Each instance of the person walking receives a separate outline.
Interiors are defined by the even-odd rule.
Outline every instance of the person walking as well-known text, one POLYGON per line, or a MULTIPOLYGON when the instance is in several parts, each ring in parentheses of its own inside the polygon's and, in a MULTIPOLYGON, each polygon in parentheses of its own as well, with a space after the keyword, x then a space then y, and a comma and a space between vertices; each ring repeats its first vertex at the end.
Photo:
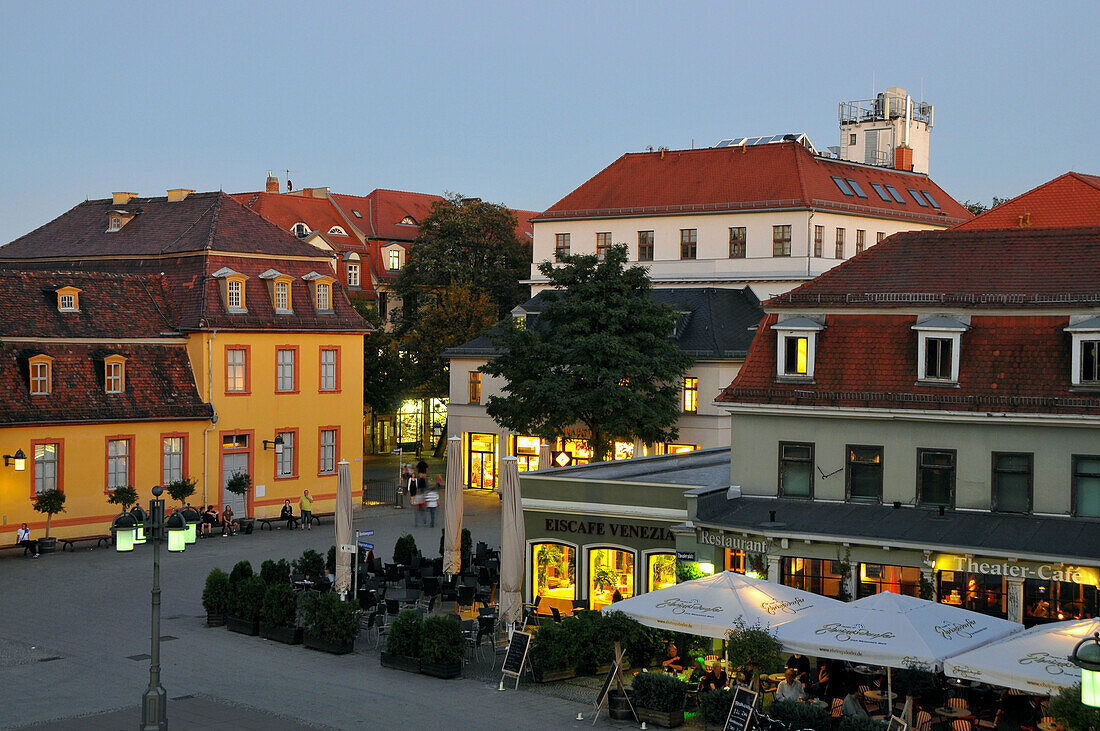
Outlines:
POLYGON ((435 522, 435 515, 439 500, 439 494, 434 490, 430 490, 423 495, 423 503, 430 515, 430 527, 434 528, 435 522))
POLYGON ((308 489, 303 492, 301 499, 300 497, 299 505, 304 526, 308 530, 312 530, 312 524, 311 524, 313 500, 310 496, 308 489))
POLYGON ((30 532, 27 523, 24 522, 17 531, 17 539, 18 545, 24 546, 32 551, 32 558, 39 558, 38 541, 30 539, 30 532))

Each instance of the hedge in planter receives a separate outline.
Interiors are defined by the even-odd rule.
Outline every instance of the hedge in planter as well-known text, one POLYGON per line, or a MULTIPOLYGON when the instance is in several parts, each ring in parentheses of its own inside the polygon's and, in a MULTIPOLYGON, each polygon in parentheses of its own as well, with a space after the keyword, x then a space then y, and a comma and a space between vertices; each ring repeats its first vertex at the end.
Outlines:
POLYGON ((632 684, 633 690, 633 702, 640 720, 669 727, 682 726, 684 719, 684 704, 688 686, 677 677, 660 673, 640 673, 634 677, 632 684))
POLYGON ((424 620, 421 630, 420 646, 421 672, 440 678, 457 678, 461 673, 462 662, 467 644, 462 634, 460 619, 453 615, 431 616, 424 620))
POLYGON ((354 651, 354 643, 359 631, 359 619, 355 604, 351 602, 341 602, 336 594, 330 592, 306 597, 302 600, 302 612, 305 646, 335 654, 345 654, 354 651))
POLYGON ((230 587, 229 578, 225 571, 214 567, 208 575, 202 595, 202 601, 204 608, 207 612, 207 620, 208 626, 215 627, 224 625, 226 612, 228 608, 230 587))
POLYGON ((229 581, 231 589, 235 588, 240 581, 254 576, 254 572, 250 562, 246 560, 243 560, 234 565, 229 575, 229 581))
POLYGON ((728 718, 733 701, 733 691, 726 689, 703 691, 699 696, 699 704, 706 725, 711 726, 723 727, 728 718))
POLYGON ((846 716, 842 718, 839 727, 839 731, 884 731, 889 727, 887 723, 875 720, 871 718, 862 716, 846 716))
POLYGON ((420 672, 421 666, 420 654, 421 650, 421 638, 423 627, 423 619, 417 614, 409 610, 404 610, 398 614, 391 625, 388 633, 385 653, 381 652, 381 664, 386 667, 404 670, 411 672, 420 672))
POLYGON ((290 584, 290 574, 291 568, 289 562, 282 558, 278 562, 268 559, 261 564, 260 575, 268 585, 269 587, 278 584, 290 584))
POLYGON ((603 674, 614 660, 614 639, 608 631, 603 613, 587 610, 563 621, 563 625, 568 622, 576 634, 577 660, 578 673, 589 674, 603 674))
POLYGON ((300 558, 295 560, 292 565, 294 571, 301 574, 307 579, 311 581, 319 580, 323 576, 324 570, 324 559, 317 551, 310 549, 306 549, 302 554, 300 558))
POLYGON ((393 558, 395 563, 407 566, 411 565, 412 559, 417 552, 417 546, 414 537, 409 533, 398 538, 395 544, 393 558))
POLYGON ((259 576, 251 576, 238 581, 231 591, 227 620, 227 627, 232 631, 250 635, 258 635, 258 622, 266 591, 266 585, 259 576))
POLYGON ((666 631, 646 627, 619 611, 602 612, 604 630, 611 642, 619 641, 633 668, 645 668, 651 660, 663 656, 672 635, 666 631))
POLYGON ((533 639, 530 652, 533 672, 537 681, 544 682, 574 677, 577 663, 577 635, 565 621, 561 624, 547 624, 539 628, 533 639))
MULTIPOLYGON (((766 711, 768 715, 781 721, 796 729, 812 729, 816 731, 827 731, 830 727, 830 715, 828 709, 816 705, 792 701, 778 701, 771 704, 766 711)), ((865 731, 872 731, 870 728, 865 731)))
POLYGON ((260 636, 287 644, 301 644, 303 633, 301 628, 295 626, 297 613, 297 595, 289 583, 275 583, 267 586, 259 617, 260 636))

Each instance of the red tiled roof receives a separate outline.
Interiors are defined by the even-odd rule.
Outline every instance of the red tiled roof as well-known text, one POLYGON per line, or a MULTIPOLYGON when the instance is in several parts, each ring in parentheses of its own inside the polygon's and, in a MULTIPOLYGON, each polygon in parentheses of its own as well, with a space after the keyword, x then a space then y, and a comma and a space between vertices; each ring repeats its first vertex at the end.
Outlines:
POLYGON ((783 208, 831 210, 947 226, 972 218, 972 214, 925 175, 816 156, 799 143, 788 142, 766 145, 625 154, 535 219, 574 218, 783 208), (867 197, 845 196, 830 176, 855 179, 867 197), (871 186, 872 182, 896 187, 906 204, 882 200, 871 186), (920 207, 906 189, 930 192, 942 209, 920 207))
POLYGON ((1068 172, 954 227, 968 230, 1014 228, 1018 227, 1045 228, 1100 225, 1100 177, 1072 172, 1068 172))
POLYGON ((279 193, 255 192, 231 194, 233 198, 249 209, 275 224, 285 231, 290 232, 295 224, 300 222, 306 224, 311 232, 317 231, 326 235, 325 239, 341 250, 358 243, 354 230, 351 230, 337 208, 329 199, 279 193), (327 235, 333 226, 339 226, 348 236, 327 235))
POLYGON ((889 314, 827 315, 824 329, 817 334, 813 384, 776 382, 777 337, 773 328, 778 314, 772 313, 762 322, 745 362, 734 382, 717 397, 719 402, 806 406, 1028 413, 1075 413, 1100 414, 1100 394, 1084 394, 1070 390, 1070 338, 1062 331, 1069 323, 1068 315, 1008 316, 974 316, 961 341, 958 389, 917 385, 915 315, 889 314))
POLYGON ((36 424, 146 420, 209 419, 213 413, 211 406, 203 403, 196 389, 195 381, 184 345, 116 343, 101 344, 44 342, 24 343, 8 341, 0 343, 0 389, 5 395, 0 401, 0 424, 9 425, 27 423, 36 424), (44 353, 52 357, 52 394, 32 396, 29 392, 28 357, 44 353), (115 354, 125 356, 125 391, 119 394, 106 394, 104 388, 103 357, 115 354))
POLYGON ((380 189, 376 189, 366 196, 357 196, 342 194, 333 194, 332 198, 346 215, 370 238, 411 242, 417 237, 418 225, 400 224, 406 217, 410 217, 419 224, 431 211, 433 204, 443 201, 443 197, 437 195, 380 189), (363 219, 355 217, 353 210, 358 210, 363 219))
POLYGON ((1100 226, 1083 228, 922 231, 898 233, 801 286, 766 303, 769 308, 845 307, 894 307, 947 304, 956 307, 1015 307, 1025 304, 1032 307, 1062 307, 1071 302, 1100 304, 1100 226))

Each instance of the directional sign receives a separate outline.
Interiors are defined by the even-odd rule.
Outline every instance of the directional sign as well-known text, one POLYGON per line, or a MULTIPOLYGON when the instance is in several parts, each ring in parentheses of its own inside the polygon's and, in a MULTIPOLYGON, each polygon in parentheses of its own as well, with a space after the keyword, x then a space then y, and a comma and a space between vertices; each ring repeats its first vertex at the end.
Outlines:
POLYGON ((355 546, 348 544, 342 544, 338 547, 341 553, 354 554, 355 552, 355 546))
POLYGON ((370 537, 375 534, 375 530, 361 530, 356 532, 359 537, 370 537))
POLYGON ((359 541, 358 543, 358 547, 365 550, 374 551, 374 544, 369 542, 359 541))

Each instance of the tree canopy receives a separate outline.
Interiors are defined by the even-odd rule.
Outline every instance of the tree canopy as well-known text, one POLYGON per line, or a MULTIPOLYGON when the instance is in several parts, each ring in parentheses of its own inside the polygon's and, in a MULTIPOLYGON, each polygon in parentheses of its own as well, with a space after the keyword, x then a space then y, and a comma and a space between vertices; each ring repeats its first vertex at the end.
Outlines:
POLYGON ((993 196, 991 203, 987 205, 980 201, 972 201, 968 200, 964 201, 962 205, 975 215, 979 215, 1006 202, 1011 198, 1004 198, 993 196))
POLYGON ((679 350, 670 336, 677 322, 677 314, 671 307, 654 302, 646 269, 636 266, 625 268, 628 257, 625 245, 611 246, 602 262, 592 255, 563 256, 561 267, 546 261, 538 266, 555 291, 544 293, 545 305, 528 326, 518 327, 508 319, 494 340, 502 352, 480 370, 506 380, 501 395, 488 398, 487 411, 499 424, 514 432, 548 439, 564 435, 566 429, 582 424, 589 431, 589 445, 598 459, 606 458, 615 440, 651 443, 676 440, 683 378, 691 364, 691 358, 679 350))

